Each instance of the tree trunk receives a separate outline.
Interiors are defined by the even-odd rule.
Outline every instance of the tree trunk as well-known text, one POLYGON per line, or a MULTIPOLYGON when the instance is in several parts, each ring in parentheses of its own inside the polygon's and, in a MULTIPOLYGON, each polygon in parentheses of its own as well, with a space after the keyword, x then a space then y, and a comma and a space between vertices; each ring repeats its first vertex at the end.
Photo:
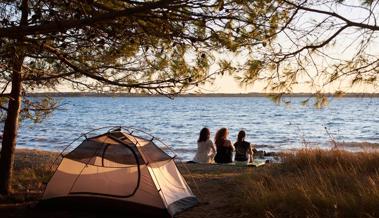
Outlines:
POLYGON ((22 81, 21 74, 21 69, 24 58, 24 55, 18 56, 17 53, 19 52, 15 52, 12 77, 12 87, 11 92, 9 97, 7 117, 5 121, 3 134, 2 145, 0 160, 0 194, 7 195, 11 192, 11 183, 13 166, 15 149, 16 145, 16 140, 19 122, 19 116, 21 104, 21 85, 22 81))
MULTIPOLYGON (((13 56, 11 60, 12 70, 12 75, 11 77, 12 85, 8 103, 7 117, 5 121, 4 126, 2 144, 0 160, 0 194, 7 195, 12 191, 11 183, 12 177, 14 159, 19 122, 19 116, 21 107, 22 77, 22 67, 25 57, 25 52, 23 47, 23 43, 24 37, 20 37, 20 38, 16 40, 14 45, 13 56)), ((28 21, 28 0, 22 0, 21 7, 21 15, 20 26, 26 26, 28 21)))

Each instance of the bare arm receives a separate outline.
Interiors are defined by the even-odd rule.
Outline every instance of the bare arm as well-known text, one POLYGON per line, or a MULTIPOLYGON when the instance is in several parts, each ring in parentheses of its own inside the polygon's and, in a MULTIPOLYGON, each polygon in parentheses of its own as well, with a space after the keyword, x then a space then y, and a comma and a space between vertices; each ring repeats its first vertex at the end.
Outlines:
POLYGON ((252 148, 252 144, 250 144, 249 147, 248 151, 247 151, 249 155, 249 160, 248 160, 251 164, 253 161, 253 155, 254 153, 252 148))
POLYGON ((252 145, 250 143, 248 150, 247 148, 247 153, 251 155, 253 155, 252 145))
POLYGON ((211 141, 213 140, 209 140, 210 146, 213 153, 216 153, 216 149, 215 144, 211 141))
POLYGON ((235 147, 234 146, 231 142, 232 141, 228 140, 229 145, 232 149, 233 153, 235 151, 235 147))

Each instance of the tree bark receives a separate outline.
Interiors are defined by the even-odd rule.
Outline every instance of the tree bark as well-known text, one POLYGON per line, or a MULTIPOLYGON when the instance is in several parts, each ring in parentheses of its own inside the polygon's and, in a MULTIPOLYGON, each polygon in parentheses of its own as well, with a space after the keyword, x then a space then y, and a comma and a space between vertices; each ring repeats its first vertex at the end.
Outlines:
POLYGON ((0 194, 7 195, 11 192, 11 182, 13 166, 14 159, 14 155, 16 144, 16 140, 19 122, 19 116, 21 105, 21 83, 22 85, 21 70, 22 64, 24 59, 23 55, 19 56, 15 55, 12 78, 12 87, 11 92, 9 97, 7 118, 6 118, 4 126, 2 145, 0 160, 0 194))
MULTIPOLYGON (((15 41, 13 51, 13 56, 10 62, 12 66, 12 73, 11 80, 12 84, 8 102, 7 117, 5 121, 4 126, 2 144, 0 160, 0 194, 7 195, 12 192, 12 188, 11 184, 13 168, 14 159, 19 122, 19 116, 21 107, 22 77, 22 67, 25 57, 25 52, 23 47, 23 43, 24 37, 22 36, 15 41)), ((22 13, 20 22, 20 26, 24 26, 27 25, 28 13, 28 0, 22 0, 21 9, 22 13)))
POLYGON ((81 28, 95 24, 99 23, 100 24, 105 21, 113 20, 122 17, 126 17, 131 15, 145 12, 150 11, 154 9, 167 7, 170 1, 164 0, 157 1, 145 2, 139 6, 124 9, 124 10, 108 12, 103 14, 93 16, 88 18, 80 19, 71 19, 59 21, 46 21, 41 24, 29 26, 23 25, 11 27, 0 28, 0 37, 13 38, 13 39, 30 35, 45 34, 61 32, 63 33, 70 29, 75 28, 81 28))

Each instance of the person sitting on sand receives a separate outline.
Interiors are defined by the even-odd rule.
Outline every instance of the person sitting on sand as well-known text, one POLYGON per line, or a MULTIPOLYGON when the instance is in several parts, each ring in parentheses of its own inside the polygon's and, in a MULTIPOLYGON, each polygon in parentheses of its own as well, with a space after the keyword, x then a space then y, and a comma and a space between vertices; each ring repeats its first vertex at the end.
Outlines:
POLYGON ((210 138, 210 130, 207 128, 203 128, 200 132, 200 134, 197 142, 198 148, 195 156, 193 160, 194 162, 201 163, 213 163, 216 152, 216 150, 215 146, 210 138))
POLYGON ((233 162, 232 158, 234 149, 234 147, 231 142, 231 141, 227 139, 228 135, 228 129, 226 128, 220 128, 222 129, 218 130, 215 136, 215 142, 217 150, 215 158, 215 162, 218 163, 231 163, 233 162))
POLYGON ((252 163, 253 159, 253 154, 252 150, 251 145, 249 142, 245 141, 246 134, 245 131, 241 130, 242 131, 239 131, 237 138, 237 142, 234 143, 235 151, 235 162, 236 164, 247 165, 248 163, 252 163))

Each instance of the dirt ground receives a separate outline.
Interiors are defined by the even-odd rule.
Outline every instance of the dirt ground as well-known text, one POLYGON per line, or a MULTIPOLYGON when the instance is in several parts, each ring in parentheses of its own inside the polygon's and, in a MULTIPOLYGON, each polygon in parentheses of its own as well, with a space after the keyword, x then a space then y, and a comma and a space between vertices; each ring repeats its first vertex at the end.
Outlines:
MULTIPOLYGON (((242 215, 237 211, 233 211, 228 207, 229 203, 229 199, 233 194, 233 181, 235 177, 242 174, 251 172, 261 168, 229 166, 192 164, 178 164, 178 166, 195 195, 199 198, 200 204, 177 215, 178 218, 201 217, 210 217, 214 218, 223 217, 238 217, 242 215)), ((60 218, 80 217, 82 218, 105 217, 142 217, 140 216, 132 216, 126 212, 102 211, 94 211, 90 208, 86 208, 82 211, 74 210, 56 209, 46 210, 38 207, 38 200, 42 195, 41 191, 36 193, 31 192, 27 194, 23 193, 16 193, 12 198, 15 200, 5 200, 0 198, 0 217, 5 218, 12 217, 16 218, 20 217, 41 218, 49 217, 60 218)), ((20 170, 23 166, 18 166, 16 170, 20 170)), ((23 161, 30 159, 24 157, 23 161)))
POLYGON ((229 166, 211 165, 187 164, 186 166, 191 170, 191 176, 183 170, 182 171, 193 191, 198 197, 201 203, 197 206, 178 215, 179 218, 206 217, 218 218, 225 217, 241 217, 242 214, 238 211, 235 211, 229 206, 231 198, 238 196, 238 193, 234 192, 235 188, 235 182, 236 177, 242 174, 250 173, 256 170, 264 169, 261 168, 229 166))

